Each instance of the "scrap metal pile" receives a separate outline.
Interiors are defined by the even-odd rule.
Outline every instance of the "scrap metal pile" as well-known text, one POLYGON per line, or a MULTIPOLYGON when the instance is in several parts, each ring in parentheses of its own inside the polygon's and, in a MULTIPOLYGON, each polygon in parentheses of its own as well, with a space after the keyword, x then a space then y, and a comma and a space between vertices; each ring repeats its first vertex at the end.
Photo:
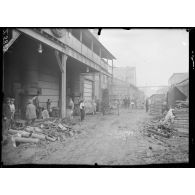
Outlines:
POLYGON ((48 142, 62 141, 66 139, 67 137, 71 137, 75 135, 73 134, 79 133, 79 132, 73 129, 71 125, 66 125, 69 123, 66 121, 58 118, 56 119, 51 119, 36 121, 34 125, 32 126, 25 126, 25 125, 22 127, 20 126, 13 129, 8 130, 8 133, 11 137, 12 142, 14 147, 21 143, 39 143, 42 141, 50 141, 48 142))

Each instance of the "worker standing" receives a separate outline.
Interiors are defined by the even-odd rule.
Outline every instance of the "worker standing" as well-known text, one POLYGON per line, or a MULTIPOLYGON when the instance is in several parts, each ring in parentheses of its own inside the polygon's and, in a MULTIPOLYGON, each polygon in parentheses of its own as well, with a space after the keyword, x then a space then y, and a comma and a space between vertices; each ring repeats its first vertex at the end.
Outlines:
POLYGON ((2 142, 3 144, 7 142, 8 130, 10 129, 11 119, 11 115, 10 102, 10 98, 6 98, 6 101, 3 105, 3 130, 2 135, 3 133, 3 138, 2 142))
POLYGON ((147 113, 148 111, 149 105, 149 101, 147 97, 145 105, 146 111, 147 113))
POLYGON ((10 125, 12 129, 13 127, 14 121, 15 109, 14 100, 16 99, 12 98, 10 100, 10 104, 11 118, 11 124, 10 125))
POLYGON ((80 102, 80 109, 81 121, 83 121, 85 117, 85 110, 84 101, 82 99, 80 102))
POLYGON ((134 104, 134 100, 135 99, 131 100, 131 108, 134 109, 135 103, 134 104))
POLYGON ((38 96, 33 97, 32 100, 36 108, 36 114, 37 118, 41 118, 42 107, 41 109, 40 105, 39 96, 40 94, 38 90, 37 95, 38 96))
POLYGON ((74 107, 74 103, 71 97, 70 97, 69 101, 69 105, 68 106, 70 110, 70 119, 72 120, 73 119, 74 107))
POLYGON ((49 115, 50 117, 51 115, 52 110, 51 107, 51 101, 52 100, 48 99, 46 105, 47 103, 47 108, 49 115))

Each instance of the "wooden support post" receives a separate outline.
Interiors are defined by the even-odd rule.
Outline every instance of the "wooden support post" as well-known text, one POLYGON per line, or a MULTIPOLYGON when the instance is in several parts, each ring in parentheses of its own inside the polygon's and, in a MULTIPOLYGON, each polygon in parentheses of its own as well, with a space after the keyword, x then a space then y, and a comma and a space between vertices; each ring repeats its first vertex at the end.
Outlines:
POLYGON ((60 106, 61 114, 61 118, 64 118, 66 115, 66 64, 67 58, 68 56, 63 53, 62 54, 62 58, 60 58, 60 53, 57 51, 55 51, 55 55, 59 66, 61 71, 61 86, 60 84, 61 89, 60 106))
POLYGON ((95 77, 95 73, 92 73, 93 80, 93 84, 92 89, 93 99, 95 99, 95 89, 96 91, 95 86, 96 86, 95 83, 96 82, 95 77))
POLYGON ((100 101, 102 98, 102 81, 101 72, 99 72, 99 95, 100 101))
POLYGON ((63 72, 61 74, 61 116, 63 119, 66 115, 66 69, 67 55, 63 54, 62 55, 62 66, 63 72))

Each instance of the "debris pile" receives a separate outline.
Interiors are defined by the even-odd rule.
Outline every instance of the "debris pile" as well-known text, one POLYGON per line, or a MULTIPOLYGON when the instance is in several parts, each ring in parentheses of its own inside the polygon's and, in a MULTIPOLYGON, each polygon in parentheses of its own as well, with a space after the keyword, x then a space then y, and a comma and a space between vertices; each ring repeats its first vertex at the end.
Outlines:
POLYGON ((11 129, 7 132, 11 135, 11 139, 13 143, 13 146, 16 147, 18 142, 19 143, 39 143, 42 141, 47 141, 51 142, 60 141, 64 141, 67 137, 71 137, 80 132, 78 132, 71 127, 73 126, 68 125, 62 120, 57 118, 57 119, 37 120, 33 126, 25 126, 21 127, 21 126, 15 128, 15 130, 11 129))
POLYGON ((148 136, 155 135, 163 137, 168 138, 174 135, 185 137, 187 137, 189 134, 189 113, 188 102, 182 102, 181 101, 176 105, 178 106, 174 109, 171 108, 166 114, 165 112, 163 117, 156 117, 156 120, 154 119, 146 124, 145 128, 144 128, 146 131, 148 136))
POLYGON ((174 112, 175 118, 173 124, 173 128, 177 130, 182 133, 187 134, 189 134, 189 102, 187 101, 177 101, 176 108, 175 107, 174 112))
POLYGON ((146 130, 146 135, 150 137, 155 135, 156 136, 160 136, 166 138, 168 138, 174 135, 175 134, 175 130, 172 127, 172 126, 171 122, 163 123, 165 122, 161 119, 156 119, 158 120, 153 120, 149 122, 144 126, 144 130, 146 130))

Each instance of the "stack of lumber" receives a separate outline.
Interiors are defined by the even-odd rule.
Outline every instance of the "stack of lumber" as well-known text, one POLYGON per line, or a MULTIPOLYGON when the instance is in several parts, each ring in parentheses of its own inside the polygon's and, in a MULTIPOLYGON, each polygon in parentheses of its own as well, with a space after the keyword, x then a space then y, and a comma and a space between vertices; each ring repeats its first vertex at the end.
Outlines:
POLYGON ((180 132, 189 133, 189 108, 181 108, 177 109, 177 107, 174 111, 175 118, 173 124, 174 129, 178 130, 180 132))
POLYGON ((160 100, 158 100, 156 101, 150 105, 150 114, 155 116, 159 116, 162 115, 163 102, 160 100))

